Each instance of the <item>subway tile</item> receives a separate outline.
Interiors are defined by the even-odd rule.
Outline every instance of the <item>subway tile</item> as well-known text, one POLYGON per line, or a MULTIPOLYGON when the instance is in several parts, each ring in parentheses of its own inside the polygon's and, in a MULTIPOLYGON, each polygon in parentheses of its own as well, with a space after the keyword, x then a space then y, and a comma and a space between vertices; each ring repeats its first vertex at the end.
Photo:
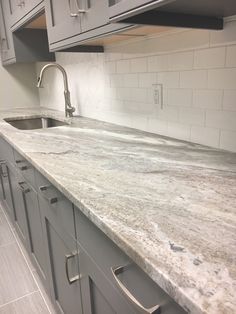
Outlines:
POLYGON ((205 110, 197 108, 182 107, 180 108, 179 117, 179 121, 186 124, 197 125, 204 125, 205 121, 205 110))
POLYGON ((157 134, 166 135, 167 133, 168 125, 167 121, 165 121, 155 118, 149 118, 147 121, 147 131, 153 133, 157 134))
POLYGON ((131 71, 132 73, 147 72, 147 58, 137 58, 135 59, 131 59, 131 71))
POLYGON ((236 152, 236 132, 232 131, 221 130, 220 141, 220 148, 234 152, 236 152))
POLYGON ((226 66, 229 67, 236 67, 236 45, 231 46, 227 47, 226 54, 226 66))
POLYGON ((178 106, 191 106, 192 104, 192 89, 169 89, 168 92, 168 103, 169 105, 178 106))
POLYGON ((112 73, 116 73, 116 62, 112 61, 108 62, 105 63, 105 68, 106 72, 107 72, 111 74, 112 73))
POLYGON ((154 56, 148 57, 148 72, 152 72, 167 71, 168 69, 168 56, 166 55, 162 55, 160 56, 154 56))
POLYGON ((131 100, 137 102, 147 102, 147 89, 141 88, 131 88, 130 91, 131 96, 131 100))
POLYGON ((168 122, 168 128, 167 135, 171 137, 183 140, 190 140, 190 129, 191 131, 190 125, 187 125, 179 123, 172 122, 168 122))
POLYGON ((167 105, 162 108, 162 109, 160 108, 158 109, 157 118, 161 120, 172 121, 176 122, 177 121, 179 120, 179 108, 175 106, 169 106, 167 105))
POLYGON ((214 147, 218 147, 219 145, 220 130, 215 128, 207 128, 195 126, 192 126, 191 129, 191 141, 197 143, 205 145, 214 147))
POLYGON ((124 77, 123 82, 125 87, 138 87, 139 82, 138 81, 138 74, 124 74, 124 77))
POLYGON ((116 62, 116 67, 117 73, 129 73, 130 71, 130 61, 128 60, 120 60, 116 62))
POLYGON ((223 90, 212 90, 202 89, 198 89, 193 91, 193 105, 194 107, 212 109, 218 109, 222 108, 222 102, 223 94, 223 90))
POLYGON ((157 75, 154 73, 142 73, 138 75, 139 79, 139 87, 148 88, 153 86, 151 85, 157 83, 157 75))
POLYGON ((180 70, 189 70, 193 68, 193 53, 192 51, 190 52, 185 52, 172 54, 168 56, 168 66, 169 70, 175 70, 173 71, 180 70))
POLYGON ((175 88, 179 87, 179 72, 160 72, 159 74, 158 72, 157 80, 159 84, 163 84, 163 88, 175 88))
POLYGON ((224 91, 223 102, 223 108, 227 110, 231 110, 236 111, 236 90, 226 90, 224 91))
POLYGON ((124 83, 124 80, 122 75, 120 74, 112 74, 110 77, 110 81, 111 87, 123 87, 124 83))
POLYGON ((124 87, 120 87, 122 88, 117 88, 116 91, 116 99, 121 100, 131 100, 131 92, 130 88, 124 87))
POLYGON ((192 71, 186 71, 180 72, 180 87, 183 88, 203 88, 207 87, 207 71, 205 70, 194 70, 192 71))
POLYGON ((227 68, 225 69, 213 69, 208 71, 208 88, 217 89, 236 89, 236 68, 227 68))
POLYGON ((207 110, 206 113, 206 126, 209 127, 213 127, 222 129, 227 130, 236 131, 236 112, 231 111, 211 110, 212 111, 207 110))
POLYGON ((218 48, 213 48, 196 50, 194 53, 194 68, 198 69, 200 68, 204 69, 211 68, 224 67, 225 63, 225 47, 216 47, 218 48))

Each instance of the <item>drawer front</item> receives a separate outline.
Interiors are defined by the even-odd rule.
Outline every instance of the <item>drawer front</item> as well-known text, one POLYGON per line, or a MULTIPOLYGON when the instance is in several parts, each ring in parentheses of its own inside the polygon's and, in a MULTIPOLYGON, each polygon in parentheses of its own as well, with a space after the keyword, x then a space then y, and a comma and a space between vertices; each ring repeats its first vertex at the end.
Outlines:
POLYGON ((61 226, 64 230, 67 233, 75 239, 74 216, 73 212, 73 208, 71 202, 67 200, 65 196, 57 189, 42 175, 38 171, 34 171, 36 172, 35 178, 36 177, 37 192, 39 196, 40 209, 45 216, 51 217, 52 220, 56 220, 61 226))
POLYGON ((107 279, 123 293, 125 298, 130 302, 137 311, 140 311, 136 303, 136 305, 132 302, 127 294, 127 289, 138 303, 142 304, 144 308, 149 308, 161 304, 161 314, 183 314, 186 312, 179 306, 143 271, 99 229, 77 208, 75 208, 76 229, 77 235, 77 240, 79 244, 95 262, 98 267, 104 274, 107 279))
POLYGON ((14 160, 13 149, 10 144, 8 144, 1 136, 0 138, 0 160, 4 160, 13 164, 14 164, 14 160))
POLYGON ((14 151, 14 164, 19 171, 24 177, 27 181, 27 182, 31 184, 34 189, 36 189, 35 176, 35 172, 34 168, 31 164, 30 162, 29 162, 23 157, 15 150, 14 151))

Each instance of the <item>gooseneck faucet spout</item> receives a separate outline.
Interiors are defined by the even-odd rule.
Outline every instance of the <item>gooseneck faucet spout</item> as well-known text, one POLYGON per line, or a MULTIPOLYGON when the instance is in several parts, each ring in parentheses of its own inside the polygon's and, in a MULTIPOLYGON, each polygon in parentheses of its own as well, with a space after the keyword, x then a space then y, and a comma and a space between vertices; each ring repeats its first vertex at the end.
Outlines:
POLYGON ((42 87, 42 82, 45 70, 51 67, 55 67, 59 69, 61 72, 63 76, 64 88, 65 108, 65 116, 68 117, 72 117, 75 110, 75 109, 71 104, 70 97, 70 93, 68 87, 68 81, 67 74, 64 68, 60 65, 56 63, 50 63, 46 65, 41 69, 38 79, 37 87, 39 88, 42 87))

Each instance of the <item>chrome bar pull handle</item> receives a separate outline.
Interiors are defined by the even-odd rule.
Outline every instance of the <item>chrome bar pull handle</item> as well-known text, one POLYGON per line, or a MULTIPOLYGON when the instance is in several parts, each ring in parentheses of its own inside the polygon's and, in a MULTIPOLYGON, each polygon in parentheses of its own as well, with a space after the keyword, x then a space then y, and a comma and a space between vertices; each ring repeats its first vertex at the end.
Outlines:
POLYGON ((127 298, 139 312, 139 313, 146 314, 160 314, 161 312, 161 310, 160 305, 156 305, 150 308, 145 308, 131 293, 125 286, 118 278, 117 276, 125 271, 128 266, 119 266, 115 267, 111 267, 111 271, 116 283, 123 293, 127 298))
POLYGON ((0 170, 2 177, 6 178, 7 176, 8 178, 8 172, 7 165, 5 160, 0 160, 0 170), (4 165, 5 167, 5 172, 3 169, 4 165))
POLYGON ((30 189, 26 183, 27 182, 22 181, 20 182, 18 182, 18 184, 23 194, 25 194, 31 191, 30 190, 30 189), (26 186, 27 187, 24 186, 25 184, 26 186))
POLYGON ((71 1, 72 0, 68 0, 69 7, 70 11, 70 16, 73 17, 78 17, 80 13, 86 13, 86 11, 82 9, 80 9, 78 0, 74 0, 75 5, 77 10, 77 12, 72 12, 71 1))
POLYGON ((42 195, 49 203, 49 204, 53 204, 58 202, 58 198, 56 197, 48 197, 45 192, 52 187, 50 186, 40 186, 39 189, 42 195))
POLYGON ((69 268, 68 264, 69 260, 70 260, 77 256, 78 254, 78 252, 73 252, 73 253, 65 255, 65 267, 66 275, 68 282, 70 285, 79 280, 80 280, 81 276, 79 275, 73 276, 75 277, 70 278, 69 272, 69 268))

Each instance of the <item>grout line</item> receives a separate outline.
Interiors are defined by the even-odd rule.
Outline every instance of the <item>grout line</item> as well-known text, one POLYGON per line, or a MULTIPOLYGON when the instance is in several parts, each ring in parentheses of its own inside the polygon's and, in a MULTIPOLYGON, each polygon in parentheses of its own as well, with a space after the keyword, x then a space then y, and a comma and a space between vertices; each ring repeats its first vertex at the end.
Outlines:
POLYGON ((38 282, 35 277, 27 259, 22 249, 18 239, 15 234, 14 231, 14 229, 5 212, 2 207, 2 210, 9 226, 18 246, 21 253, 31 274, 38 290, 37 290, 40 294, 50 314, 52 314, 52 313, 40 288, 38 282))
POLYGON ((5 247, 16 243, 16 241, 13 241, 2 245, 0 245, 0 249, 5 247))
POLYGON ((8 302, 4 304, 0 305, 0 309, 1 308, 8 305, 16 302, 24 298, 26 298, 26 297, 39 292, 38 290, 36 291, 34 291, 26 294, 20 297, 8 302))

